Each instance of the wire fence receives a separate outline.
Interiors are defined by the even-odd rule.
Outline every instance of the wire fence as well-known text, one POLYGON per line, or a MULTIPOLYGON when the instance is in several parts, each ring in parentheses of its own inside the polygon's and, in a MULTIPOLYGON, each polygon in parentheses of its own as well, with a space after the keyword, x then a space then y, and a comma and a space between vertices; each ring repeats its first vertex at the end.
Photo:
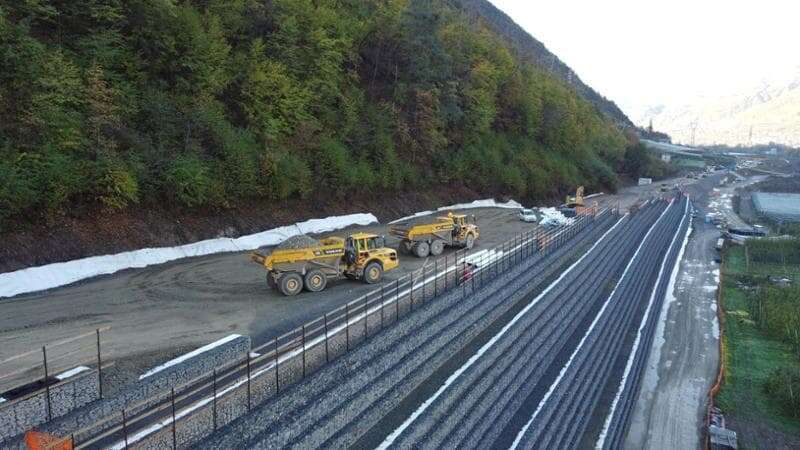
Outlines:
MULTIPOLYGON (((27 391, 29 385, 37 385, 46 386, 53 377, 78 366, 87 365, 98 367, 102 365, 103 350, 101 340, 102 334, 108 331, 111 327, 104 327, 87 332, 44 345, 40 348, 4 358, 0 362, 0 393, 6 393, 18 391, 27 391)), ((12 400, 6 396, 6 401, 12 400)))
POLYGON ((44 423, 68 414, 73 410, 103 397, 102 370, 111 366, 103 361, 104 356, 101 335, 110 329, 105 327, 44 345, 38 349, 0 359, 0 444, 11 437, 44 423))
POLYGON ((574 218, 569 224, 546 230, 539 228, 518 235, 496 247, 472 252, 460 249, 393 281, 389 281, 348 303, 253 349, 246 358, 217 368, 210 373, 193 379, 107 415, 103 420, 77 430, 69 437, 77 448, 126 448, 139 446, 176 448, 188 446, 235 419, 352 350, 383 330, 443 295, 469 295, 506 273, 527 258, 547 255, 571 241, 578 233, 596 220, 616 211, 607 209, 574 218))

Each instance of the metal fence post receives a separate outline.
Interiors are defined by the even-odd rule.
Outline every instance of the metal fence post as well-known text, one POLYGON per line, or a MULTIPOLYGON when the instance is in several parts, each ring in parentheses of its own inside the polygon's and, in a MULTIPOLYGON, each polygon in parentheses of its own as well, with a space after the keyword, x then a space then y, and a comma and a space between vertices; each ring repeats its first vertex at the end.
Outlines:
POLYGON ((446 255, 444 259, 443 265, 444 267, 444 285, 442 293, 443 292, 447 292, 448 290, 448 277, 449 273, 448 268, 449 255, 446 255))
POLYGON ((396 314, 395 321, 396 323, 399 319, 399 313, 400 309, 399 304, 400 299, 399 298, 399 280, 398 278, 395 282, 395 298, 396 314))
POLYGON ((384 285, 381 285, 381 293, 380 302, 381 306, 379 307, 381 308, 380 313, 380 329, 383 329, 384 325, 384 285))
POLYGON ((98 375, 98 388, 99 398, 101 399, 103 398, 102 379, 102 368, 101 351, 100 334, 100 330, 96 328, 97 359, 98 375))
POLYGON ((171 390, 171 404, 172 426, 172 448, 175 449, 177 448, 176 429, 176 425, 175 402, 175 392, 174 387, 171 390))
POLYGON ((410 275, 411 283, 411 287, 409 295, 410 299, 410 311, 413 311, 414 301, 414 283, 415 279, 414 276, 414 272, 412 271, 410 275))
POLYGON ((122 410, 122 421, 124 440, 124 448, 127 450, 128 448, 128 441, 127 422, 126 413, 124 407, 122 410))
POLYGON ((435 260, 434 273, 433 282, 434 280, 434 297, 438 297, 438 285, 439 265, 438 260, 439 259, 435 260))
POLYGON ((275 361, 276 383, 276 395, 279 391, 280 386, 279 379, 279 366, 278 345, 278 340, 277 338, 274 340, 275 344, 274 353, 275 357, 275 361))
POLYGON ((329 361, 329 353, 328 332, 328 322, 327 313, 325 313, 324 316, 324 323, 325 345, 325 349, 326 365, 329 361))
POLYGON ((216 368, 214 368, 213 371, 213 425, 213 429, 216 430, 217 428, 217 375, 216 368))
POLYGON ((247 359, 247 363, 246 367, 247 371, 247 408, 249 412, 251 409, 251 354, 248 350, 247 359))
POLYGON ((46 409, 48 421, 52 420, 52 415, 49 377, 48 370, 46 349, 45 346, 42 346, 43 359, 44 373, 44 379, 46 394, 46 409))
POLYGON ((442 288, 438 291, 438 295, 446 293, 448 285, 447 281, 448 271, 447 273, 448 263, 448 257, 446 254, 444 259, 440 259, 439 270, 441 273, 443 280, 443 284, 442 288))
POLYGON ((306 359, 305 336, 305 324, 302 324, 301 333, 302 333, 301 337, 302 355, 302 379, 304 379, 306 375, 306 359))

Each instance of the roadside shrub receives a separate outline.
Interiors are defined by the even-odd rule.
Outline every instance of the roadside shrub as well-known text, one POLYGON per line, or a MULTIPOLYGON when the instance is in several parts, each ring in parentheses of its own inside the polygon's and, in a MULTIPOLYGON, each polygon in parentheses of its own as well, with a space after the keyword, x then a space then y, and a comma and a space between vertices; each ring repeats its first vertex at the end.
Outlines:
POLYGON ((359 184, 358 175, 353 167, 354 163, 352 156, 346 146, 338 140, 329 138, 323 140, 320 145, 317 161, 317 173, 320 178, 321 183, 340 196, 346 195, 352 188, 357 188, 359 184))
POLYGON ((35 180, 21 170, 16 162, 7 157, 2 157, 0 160, 0 224, 6 219, 11 217, 32 206, 36 201, 38 192, 37 192, 35 180))
POLYGON ((296 195, 301 198, 306 198, 312 190, 312 174, 305 162, 299 158, 289 153, 283 152, 270 156, 274 161, 274 171, 271 175, 269 185, 271 192, 271 196, 276 199, 286 199, 292 196, 296 195))
POLYGON ((758 327, 769 336, 782 340, 791 346, 795 354, 800 358, 800 286, 795 286, 782 288, 773 286, 762 286, 751 302, 751 313, 758 327))
POLYGON ((209 173, 209 170, 205 163, 195 154, 179 156, 173 163, 167 176, 169 183, 173 189, 174 194, 179 201, 186 206, 191 207, 195 207, 205 205, 209 203, 212 196, 212 179, 209 173))
POLYGON ((123 209, 131 203, 138 203, 139 199, 139 189, 137 181, 133 175, 125 166, 121 161, 104 161, 99 167, 99 175, 97 184, 98 198, 105 207, 117 210, 123 209))
POLYGON ((767 378, 763 386, 765 391, 769 396, 780 408, 785 415, 795 418, 800 418, 800 369, 787 367, 782 367, 772 371, 767 378))
POLYGON ((746 242, 747 252, 751 262, 766 264, 800 265, 800 239, 787 239, 783 240, 749 240, 746 242))

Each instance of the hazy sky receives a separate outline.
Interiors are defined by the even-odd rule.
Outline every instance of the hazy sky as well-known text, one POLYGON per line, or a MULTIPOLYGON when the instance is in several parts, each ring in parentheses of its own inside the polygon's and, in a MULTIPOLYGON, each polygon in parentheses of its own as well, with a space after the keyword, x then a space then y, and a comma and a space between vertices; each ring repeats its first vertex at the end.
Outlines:
POLYGON ((583 0, 536 1, 529 0, 490 0, 571 67, 588 84, 605 96, 615 101, 630 115, 638 107, 663 103, 669 104, 689 102, 696 95, 716 95, 734 90, 737 86, 754 84, 764 78, 780 78, 800 68, 800 3, 796 0, 616 0, 599 1, 583 0))

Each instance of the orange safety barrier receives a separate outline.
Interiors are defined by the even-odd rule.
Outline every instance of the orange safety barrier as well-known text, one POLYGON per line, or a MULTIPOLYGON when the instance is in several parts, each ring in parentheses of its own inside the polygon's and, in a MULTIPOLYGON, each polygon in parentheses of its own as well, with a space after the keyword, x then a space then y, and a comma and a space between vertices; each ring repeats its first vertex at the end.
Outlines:
POLYGON ((714 400, 719 391, 724 380, 725 364, 724 332, 725 326, 725 314, 723 306, 723 298, 724 272, 723 268, 724 260, 720 265, 720 281, 717 293, 717 313, 719 325, 719 356, 718 373, 714 384, 709 391, 709 396, 705 420, 705 448, 710 450, 710 436, 708 431, 710 424, 712 410, 714 406, 714 400))
POLYGON ((71 438, 60 438, 47 433, 32 431, 28 431, 25 435, 25 442, 28 449, 33 450, 73 450, 73 443, 71 438))

